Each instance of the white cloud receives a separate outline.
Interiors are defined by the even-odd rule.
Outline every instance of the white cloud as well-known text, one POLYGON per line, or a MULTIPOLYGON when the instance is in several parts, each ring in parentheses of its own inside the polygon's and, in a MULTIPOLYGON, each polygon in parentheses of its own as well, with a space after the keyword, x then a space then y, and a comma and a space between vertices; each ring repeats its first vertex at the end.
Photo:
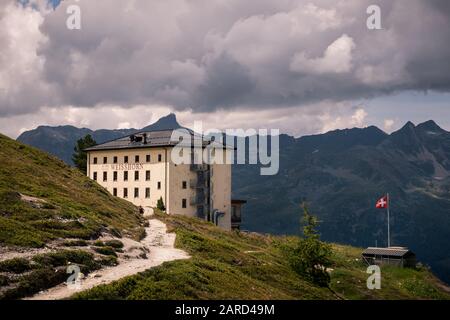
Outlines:
POLYGON ((385 119, 384 122, 384 127, 385 131, 390 132, 391 132, 394 126, 395 122, 393 119, 385 119))
MULTIPOLYGON (((51 103, 52 99, 52 94, 51 86, 42 79, 42 75, 45 59, 37 54, 37 48, 47 40, 46 36, 40 32, 39 28, 44 20, 43 14, 39 10, 34 10, 29 7, 24 8, 17 2, 11 1, 4 5, 0 5, 0 114, 9 113, 19 113, 33 111, 29 109, 29 105, 43 104, 47 102, 51 103)), ((38 2, 33 3, 42 9, 42 1, 38 2)))
POLYGON ((332 112, 328 112, 320 116, 323 126, 322 124, 321 132, 327 132, 331 130, 348 128, 359 127, 366 127, 366 119, 368 114, 363 108, 359 107, 351 114, 346 114, 342 115, 338 113, 333 110, 332 112))
POLYGON ((293 58, 290 67, 292 71, 294 71, 314 74, 335 73, 347 73, 351 71, 352 65, 352 52, 355 48, 354 40, 346 34, 344 34, 327 47, 322 58, 307 58, 304 52, 297 53, 293 58))

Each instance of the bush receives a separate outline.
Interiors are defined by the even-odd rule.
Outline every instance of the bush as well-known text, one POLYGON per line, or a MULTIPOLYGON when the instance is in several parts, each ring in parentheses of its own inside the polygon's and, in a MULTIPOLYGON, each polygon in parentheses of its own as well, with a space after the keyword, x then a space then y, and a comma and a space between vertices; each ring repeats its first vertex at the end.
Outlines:
POLYGON ((121 231, 116 228, 111 228, 110 231, 113 236, 118 238, 122 238, 122 234, 121 231))
POLYGON ((84 247, 88 245, 87 241, 83 240, 73 240, 69 241, 65 241, 62 245, 68 247, 84 247))
POLYGON ((93 247, 92 249, 96 252, 103 255, 118 257, 116 253, 112 247, 105 246, 103 247, 93 247))
POLYGON ((105 246, 105 243, 102 241, 98 240, 94 242, 94 246, 101 247, 105 246))
POLYGON ((99 263, 103 266, 117 266, 119 264, 117 258, 114 256, 105 256, 96 261, 99 263))
POLYGON ((45 254, 38 255, 33 257, 33 261, 34 261, 43 267, 47 267, 49 266, 53 267, 66 266, 70 264, 70 263, 85 266, 87 270, 97 270, 100 266, 94 259, 94 254, 80 250, 63 250, 57 252, 45 254))
POLYGON ((7 286, 9 282, 9 278, 3 275, 0 275, 0 287, 5 286, 7 286))
POLYGON ((24 273, 25 272, 31 270, 31 266, 29 261, 27 259, 21 258, 15 258, 13 259, 7 260, 0 262, 0 272, 10 272, 18 274, 24 273))
POLYGON ((124 246, 123 242, 122 242, 118 240, 108 240, 110 241, 105 241, 105 245, 111 247, 115 248, 116 249, 120 249, 124 247, 124 246))
POLYGON ((138 240, 140 241, 144 239, 147 235, 145 228, 139 228, 138 235, 138 240))
POLYGON ((34 271, 27 275, 21 278, 16 288, 8 290, 0 297, 2 299, 6 299, 10 300, 14 299, 18 299, 36 294, 40 291, 53 287, 63 282, 67 279, 68 275, 66 273, 64 268, 60 268, 56 270, 48 268, 43 268, 34 271))

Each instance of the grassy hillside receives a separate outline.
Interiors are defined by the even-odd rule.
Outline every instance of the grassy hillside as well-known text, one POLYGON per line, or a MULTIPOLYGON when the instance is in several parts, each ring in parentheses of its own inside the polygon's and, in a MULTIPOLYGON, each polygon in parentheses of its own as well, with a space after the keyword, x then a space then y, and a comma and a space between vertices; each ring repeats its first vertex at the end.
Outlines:
POLYGON ((0 246, 42 247, 50 241, 61 238, 95 239, 103 231, 108 231, 115 234, 126 234, 137 239, 142 231, 142 219, 134 206, 127 202, 111 196, 107 191, 75 169, 70 167, 61 161, 43 152, 0 135, 0 246))
POLYGON ((179 216, 160 216, 177 235, 177 246, 189 252, 192 258, 188 260, 171 262, 132 277, 125 278, 112 284, 100 286, 76 295, 75 299, 450 299, 450 294, 443 291, 439 281, 425 269, 416 270, 382 267, 382 290, 367 290, 366 285, 366 267, 360 259, 361 249, 346 246, 334 245, 332 279, 331 290, 318 287, 304 280, 291 269, 281 248, 292 245, 293 237, 280 237, 228 232, 219 229, 211 224, 195 219, 179 216))

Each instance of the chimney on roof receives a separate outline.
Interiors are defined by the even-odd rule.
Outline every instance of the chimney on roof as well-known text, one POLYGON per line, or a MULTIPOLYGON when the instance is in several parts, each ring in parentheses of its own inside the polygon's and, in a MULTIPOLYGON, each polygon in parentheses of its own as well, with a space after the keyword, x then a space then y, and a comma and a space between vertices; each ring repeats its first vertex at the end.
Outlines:
POLYGON ((147 134, 145 133, 143 134, 144 142, 142 143, 147 144, 147 134))
POLYGON ((133 134, 131 135, 130 136, 130 141, 133 142, 135 141, 135 135, 133 134))

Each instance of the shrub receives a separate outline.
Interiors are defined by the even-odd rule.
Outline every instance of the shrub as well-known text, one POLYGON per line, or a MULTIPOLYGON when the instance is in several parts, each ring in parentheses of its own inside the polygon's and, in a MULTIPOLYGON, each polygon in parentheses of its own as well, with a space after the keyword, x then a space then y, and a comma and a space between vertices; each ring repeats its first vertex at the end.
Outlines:
POLYGON ((13 289, 7 290, 0 298, 9 300, 14 299, 18 299, 32 295, 38 292, 55 286, 63 282, 67 279, 67 275, 64 268, 60 268, 56 270, 49 268, 43 268, 34 271, 29 274, 22 277, 19 281, 17 286, 13 289))
POLYGON ((7 286, 9 282, 9 281, 8 277, 4 276, 5 275, 0 275, 0 287, 5 286, 7 286))
POLYGON ((102 241, 98 240, 94 242, 94 246, 101 247, 105 246, 105 243, 102 241))
POLYGON ((3 272, 10 272, 18 274, 24 273, 25 272, 31 270, 31 266, 29 261, 27 259, 21 258, 16 258, 8 260, 7 260, 0 262, 0 271, 3 272))
POLYGON ((113 236, 118 238, 122 238, 122 234, 121 231, 116 228, 111 228, 110 231, 113 236))
POLYGON ((87 241, 83 240, 68 240, 70 241, 66 241, 61 245, 68 247, 84 247, 88 245, 87 241))
POLYGON ((116 253, 112 247, 105 246, 103 247, 93 247, 92 249, 96 252, 103 255, 118 257, 116 253))
POLYGON ((145 228, 139 228, 138 233, 138 240, 140 241, 144 239, 147 235, 145 228))
POLYGON ((47 267, 49 266, 53 267, 66 266, 70 264, 70 263, 85 266, 87 270, 95 270, 100 267, 98 263, 94 261, 94 254, 80 250, 63 250, 57 252, 38 255, 33 257, 33 261, 34 261, 43 267, 47 267))
POLYGON ((53 205, 49 203, 45 202, 44 204, 43 202, 42 209, 53 210, 57 208, 53 205))
POLYGON ((108 246, 112 247, 116 249, 120 249, 124 247, 124 246, 123 242, 122 242, 118 240, 108 240, 110 241, 105 241, 105 245, 108 246))
POLYGON ((99 263, 103 266, 116 266, 119 264, 117 258, 114 256, 108 255, 110 256, 106 256, 102 257, 96 261, 99 263))

